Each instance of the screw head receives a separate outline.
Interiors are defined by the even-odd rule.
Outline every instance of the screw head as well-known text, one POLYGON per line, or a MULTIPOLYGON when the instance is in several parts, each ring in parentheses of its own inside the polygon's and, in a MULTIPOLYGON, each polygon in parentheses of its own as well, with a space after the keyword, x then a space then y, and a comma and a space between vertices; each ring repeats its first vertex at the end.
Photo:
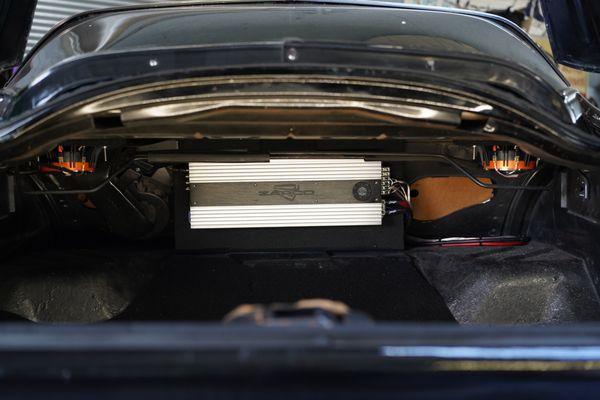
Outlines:
POLYGON ((296 49, 295 48, 291 48, 287 50, 287 52, 286 57, 288 61, 296 61, 298 57, 298 54, 296 49))
POLYGON ((488 133, 492 133, 496 131, 496 126, 492 123, 488 123, 484 126, 483 131, 488 133))

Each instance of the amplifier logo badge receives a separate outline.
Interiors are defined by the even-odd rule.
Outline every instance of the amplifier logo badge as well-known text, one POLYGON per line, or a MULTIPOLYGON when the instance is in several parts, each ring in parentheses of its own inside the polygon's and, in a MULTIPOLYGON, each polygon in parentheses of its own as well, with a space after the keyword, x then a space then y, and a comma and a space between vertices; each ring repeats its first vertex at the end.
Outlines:
POLYGON ((300 185, 296 184, 280 184, 278 185, 274 185, 272 190, 268 191, 259 191, 259 196, 279 196, 291 202, 295 200, 297 196, 315 196, 315 190, 301 190, 300 185))

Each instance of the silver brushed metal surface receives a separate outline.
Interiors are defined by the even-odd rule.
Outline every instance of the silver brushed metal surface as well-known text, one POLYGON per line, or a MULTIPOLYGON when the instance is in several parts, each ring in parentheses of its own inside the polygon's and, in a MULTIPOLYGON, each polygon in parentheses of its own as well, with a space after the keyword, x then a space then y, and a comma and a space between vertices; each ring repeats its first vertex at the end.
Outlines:
POLYGON ((381 162, 358 159, 276 159, 263 163, 189 163, 190 197, 190 228, 196 229, 299 227, 382 225, 382 208, 380 200, 381 180, 381 162), (374 196, 366 202, 358 201, 353 195, 353 186, 359 182, 368 182, 373 185, 374 196))

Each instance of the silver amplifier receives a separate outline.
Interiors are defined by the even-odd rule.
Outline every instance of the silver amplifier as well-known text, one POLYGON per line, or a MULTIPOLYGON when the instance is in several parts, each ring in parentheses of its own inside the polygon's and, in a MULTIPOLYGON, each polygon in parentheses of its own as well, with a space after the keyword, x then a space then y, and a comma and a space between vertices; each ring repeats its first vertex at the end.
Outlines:
POLYGON ((341 226, 382 225, 382 166, 380 161, 366 161, 362 159, 273 159, 269 162, 247 163, 210 163, 202 162, 189 164, 190 228, 197 229, 341 226))

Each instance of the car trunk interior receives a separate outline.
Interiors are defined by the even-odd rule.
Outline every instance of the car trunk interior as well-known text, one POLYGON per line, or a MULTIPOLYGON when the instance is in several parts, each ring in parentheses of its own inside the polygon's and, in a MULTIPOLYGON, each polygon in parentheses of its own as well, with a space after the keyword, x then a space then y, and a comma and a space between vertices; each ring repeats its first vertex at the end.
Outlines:
POLYGON ((239 307, 301 310, 319 313, 323 304, 337 304, 340 321, 359 314, 363 321, 442 322, 457 324, 530 324, 569 323, 600 320, 598 226, 600 219, 596 198, 600 193, 597 172, 580 170, 571 149, 547 145, 551 133, 534 131, 533 123, 511 109, 456 95, 455 91, 435 93, 413 86, 325 79, 278 76, 267 78, 188 82, 176 92, 183 95, 175 100, 168 81, 95 98, 86 104, 60 111, 0 148, 5 164, 0 170, 0 221, 3 255, 0 271, 0 308, 7 320, 25 320, 43 323, 88 323, 114 321, 237 321, 239 307), (414 96, 411 105, 392 96, 414 96))
POLYGON ((414 249, 392 254, 326 254, 319 253, 206 255, 175 254, 171 250, 142 247, 131 249, 107 248, 33 250, 24 256, 11 258, 3 267, 1 306, 9 320, 25 318, 37 322, 97 322, 113 319, 124 321, 221 321, 226 314, 241 304, 292 303, 303 299, 322 298, 342 301, 353 309, 365 312, 376 321, 449 322, 495 324, 523 324, 597 321, 600 317, 600 306, 594 273, 585 259, 543 242, 532 242, 522 247, 496 249, 482 248, 438 248, 414 249))
MULTIPOLYGON (((192 188, 193 164, 177 161, 197 153, 163 153, 130 164, 101 189, 88 194, 79 192, 73 178, 85 179, 85 174, 66 171, 67 164, 34 165, 44 173, 30 172, 31 162, 12 177, 14 210, 2 219, 4 252, 0 274, 0 308, 6 321, 32 321, 42 323, 89 323, 111 321, 223 321, 232 310, 243 304, 289 304, 308 299, 326 299, 340 302, 372 321, 441 322, 457 324, 538 324, 600 321, 598 266, 600 259, 594 208, 585 202, 600 190, 594 185, 595 173, 585 173, 585 187, 581 188, 581 173, 536 160, 534 169, 520 171, 515 178, 483 167, 487 151, 491 160, 506 158, 500 145, 439 143, 436 153, 448 155, 467 170, 467 175, 442 159, 405 160, 392 156, 393 145, 385 144, 387 153, 378 157, 373 145, 356 143, 345 157, 356 159, 357 148, 367 146, 363 160, 378 160, 393 182, 391 194, 375 201, 388 207, 379 226, 260 227, 221 229, 190 229, 192 188), (518 185, 535 186, 537 190, 515 190, 518 185), (73 193, 54 193, 50 191, 73 189, 73 193), (393 187, 404 187, 398 195, 393 187)), ((99 160, 122 157, 123 148, 94 147, 99 160)), ((326 160, 332 157, 327 144, 319 144, 322 153, 305 151, 304 160, 326 160)), ((66 143, 46 157, 77 157, 74 149, 82 148, 66 143)), ((402 145, 399 154, 431 152, 431 145, 402 145)), ((297 197, 315 195, 295 188, 276 192, 278 198, 293 194, 292 203, 297 197)), ((273 142, 242 144, 274 155, 273 142)), ((160 141, 135 145, 148 153, 160 141)), ((232 162, 233 166, 252 167, 246 162, 232 162)), ((242 196, 241 189, 232 186, 234 196, 242 196)), ((180 141, 180 150, 191 144, 180 141)), ((224 154, 210 145, 214 154, 224 154)))

